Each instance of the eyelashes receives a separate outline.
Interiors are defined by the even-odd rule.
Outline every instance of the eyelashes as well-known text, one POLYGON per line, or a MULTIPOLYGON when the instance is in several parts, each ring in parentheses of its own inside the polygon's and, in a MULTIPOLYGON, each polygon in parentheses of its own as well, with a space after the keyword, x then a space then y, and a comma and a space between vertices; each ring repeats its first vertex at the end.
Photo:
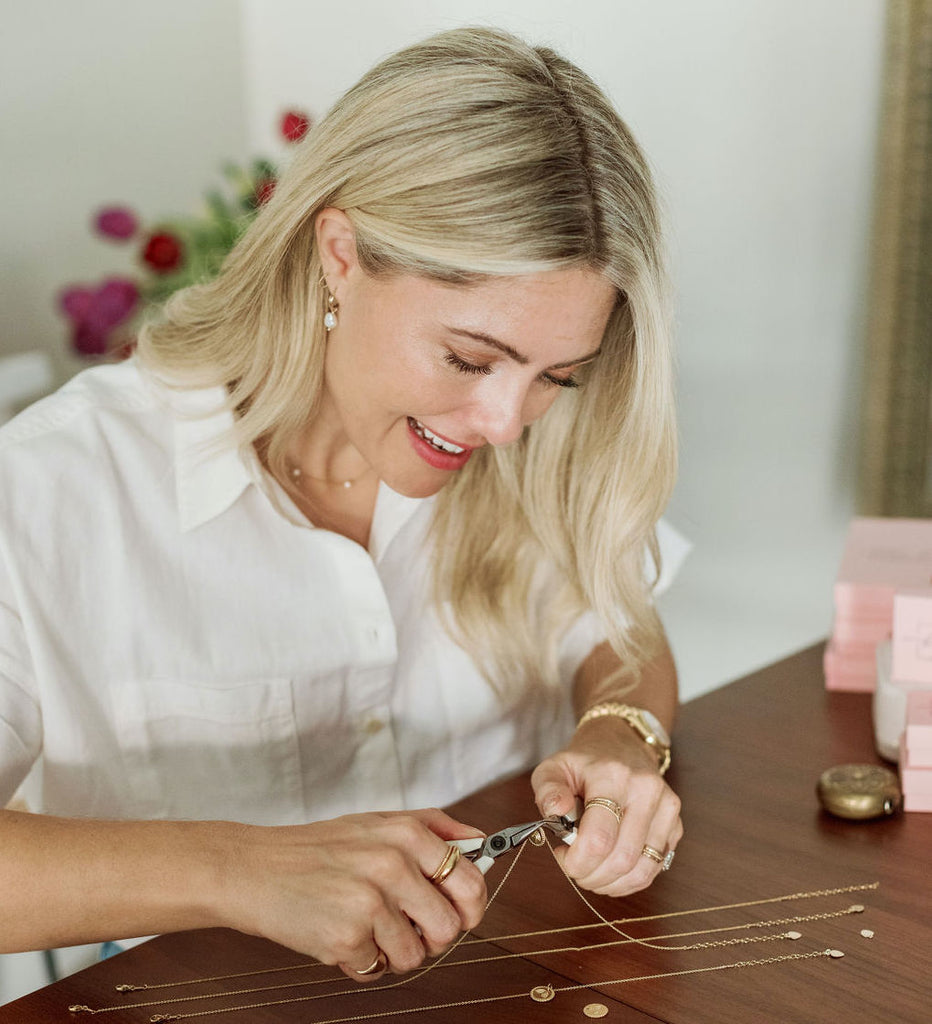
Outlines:
MULTIPOLYGON (((470 375, 487 375, 493 373, 493 368, 487 364, 478 364, 469 362, 452 351, 448 351, 444 357, 446 362, 460 372, 470 375)), ((540 378, 543 383, 549 386, 556 386, 566 388, 577 388, 581 385, 573 376, 566 378, 558 378, 545 373, 540 378)))

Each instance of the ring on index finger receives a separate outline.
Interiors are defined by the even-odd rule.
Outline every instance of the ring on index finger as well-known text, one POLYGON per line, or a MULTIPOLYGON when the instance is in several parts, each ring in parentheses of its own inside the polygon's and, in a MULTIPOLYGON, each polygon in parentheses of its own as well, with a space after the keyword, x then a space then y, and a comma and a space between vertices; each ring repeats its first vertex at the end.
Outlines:
POLYGON ((608 810, 615 816, 616 820, 620 823, 624 815, 623 809, 614 801, 608 798, 602 797, 591 797, 585 803, 584 810, 588 810, 592 806, 597 806, 602 807, 608 810))

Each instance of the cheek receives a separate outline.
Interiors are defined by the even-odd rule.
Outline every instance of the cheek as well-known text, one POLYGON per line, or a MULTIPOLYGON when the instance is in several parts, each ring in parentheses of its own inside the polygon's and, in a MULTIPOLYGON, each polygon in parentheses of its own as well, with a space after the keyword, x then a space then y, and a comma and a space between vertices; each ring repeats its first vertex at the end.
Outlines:
POLYGON ((523 418, 526 425, 532 423, 543 416, 551 407, 559 396, 561 390, 557 385, 542 386, 532 388, 528 395, 524 405, 523 418))

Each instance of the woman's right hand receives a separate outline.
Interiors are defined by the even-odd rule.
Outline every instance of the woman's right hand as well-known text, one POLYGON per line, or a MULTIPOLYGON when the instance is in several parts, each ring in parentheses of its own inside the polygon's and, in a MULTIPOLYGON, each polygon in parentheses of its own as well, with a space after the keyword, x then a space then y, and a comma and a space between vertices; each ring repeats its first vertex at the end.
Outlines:
POLYGON ((385 969, 362 975, 382 953, 388 969, 399 974, 416 968, 428 957, 442 954, 461 932, 477 926, 486 905, 485 878, 465 857, 439 887, 429 880, 449 851, 445 840, 473 838, 483 834, 435 809, 406 812, 358 814, 300 826, 265 827, 243 826, 235 847, 230 849, 222 887, 220 914, 234 928, 265 937, 327 963, 338 965, 348 977, 363 982, 377 980, 385 969))

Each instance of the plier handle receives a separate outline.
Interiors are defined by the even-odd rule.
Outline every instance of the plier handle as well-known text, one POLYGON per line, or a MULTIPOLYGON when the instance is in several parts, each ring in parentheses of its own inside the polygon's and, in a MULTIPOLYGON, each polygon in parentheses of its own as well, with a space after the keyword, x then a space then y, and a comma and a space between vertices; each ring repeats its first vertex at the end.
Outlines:
POLYGON ((497 858, 516 849, 541 829, 547 829, 569 846, 576 840, 579 808, 566 815, 549 817, 505 828, 491 834, 484 838, 479 838, 449 841, 448 845, 458 847, 465 858, 473 862, 484 875, 497 858))

